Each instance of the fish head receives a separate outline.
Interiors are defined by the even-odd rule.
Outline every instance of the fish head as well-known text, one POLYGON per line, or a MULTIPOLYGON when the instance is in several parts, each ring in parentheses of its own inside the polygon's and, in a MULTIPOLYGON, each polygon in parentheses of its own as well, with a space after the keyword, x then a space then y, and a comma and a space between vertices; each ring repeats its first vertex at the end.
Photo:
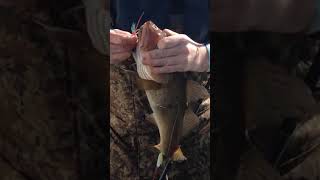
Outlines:
POLYGON ((157 45, 159 40, 160 40, 165 37, 166 37, 166 33, 157 27, 153 22, 149 21, 147 21, 140 27, 137 33, 138 39, 138 43, 136 49, 136 50, 133 54, 133 56, 137 65, 137 70, 140 78, 147 80, 151 80, 156 82, 158 83, 165 84, 169 81, 170 75, 168 74, 156 74, 152 72, 150 66, 142 64, 142 53, 153 50, 158 48, 157 45))
POLYGON ((139 40, 138 45, 142 51, 149 51, 155 49, 157 49, 157 45, 158 41, 165 37, 166 37, 166 33, 157 27, 153 22, 149 21, 146 21, 139 30, 138 35, 139 40))

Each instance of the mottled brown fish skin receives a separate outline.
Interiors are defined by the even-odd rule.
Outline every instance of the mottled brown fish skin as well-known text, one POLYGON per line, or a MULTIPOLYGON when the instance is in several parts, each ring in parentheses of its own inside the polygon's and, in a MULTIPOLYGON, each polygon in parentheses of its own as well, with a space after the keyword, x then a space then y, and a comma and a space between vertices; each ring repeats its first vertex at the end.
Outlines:
POLYGON ((148 96, 149 103, 153 111, 154 116, 160 135, 160 144, 159 148, 161 152, 165 154, 170 156, 176 148, 178 148, 179 144, 182 134, 183 121, 186 108, 186 80, 182 73, 173 73, 170 77, 168 84, 163 85, 163 87, 159 89, 155 90, 146 90, 147 98, 148 96))

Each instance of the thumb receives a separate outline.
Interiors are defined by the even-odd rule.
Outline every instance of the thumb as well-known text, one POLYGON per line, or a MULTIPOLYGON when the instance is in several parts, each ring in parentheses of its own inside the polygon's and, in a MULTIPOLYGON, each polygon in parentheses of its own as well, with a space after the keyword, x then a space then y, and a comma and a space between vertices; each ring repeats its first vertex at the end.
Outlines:
POLYGON ((180 34, 168 29, 164 29, 163 31, 164 31, 167 37, 165 37, 158 42, 157 45, 159 49, 172 48, 180 44, 182 39, 185 37, 181 34, 180 34))
POLYGON ((184 38, 183 36, 178 34, 179 35, 174 35, 166 37, 165 37, 158 42, 157 45, 159 49, 165 49, 172 48, 179 45, 182 41, 183 43, 184 38))

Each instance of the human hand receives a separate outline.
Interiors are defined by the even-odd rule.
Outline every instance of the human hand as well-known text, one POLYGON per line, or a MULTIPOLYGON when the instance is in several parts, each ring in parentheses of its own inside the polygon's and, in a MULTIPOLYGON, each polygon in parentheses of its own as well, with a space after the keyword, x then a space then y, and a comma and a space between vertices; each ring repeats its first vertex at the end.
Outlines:
POLYGON ((110 30, 110 63, 112 64, 116 64, 121 62, 127 59, 131 56, 131 53, 132 49, 136 47, 137 43, 137 36, 132 34, 128 32, 117 29, 114 29, 110 30))
POLYGON ((158 49, 153 50, 145 52, 142 52, 143 59, 142 63, 150 66, 151 71, 155 73, 162 73, 183 72, 187 71, 204 72, 208 71, 209 64, 208 60, 209 56, 205 45, 200 44, 195 42, 184 34, 179 34, 167 29, 165 29, 166 34, 169 34, 169 36, 164 38, 159 41, 157 45, 158 49))

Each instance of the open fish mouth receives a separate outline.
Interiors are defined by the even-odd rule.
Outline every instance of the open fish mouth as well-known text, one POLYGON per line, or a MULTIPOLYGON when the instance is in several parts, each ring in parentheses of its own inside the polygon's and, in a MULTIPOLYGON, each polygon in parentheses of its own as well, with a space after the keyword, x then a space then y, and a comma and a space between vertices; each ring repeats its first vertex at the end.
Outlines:
POLYGON ((142 55, 143 51, 147 51, 155 49, 157 49, 157 42, 164 37, 165 37, 165 33, 161 30, 154 24, 150 21, 147 21, 141 28, 136 30, 136 31, 138 38, 138 44, 133 56, 137 65, 137 71, 141 79, 150 80, 154 81, 158 83, 168 83, 168 75, 170 74, 156 74, 152 72, 150 66, 142 64, 142 55))
POLYGON ((154 81, 158 83, 164 84, 168 83, 168 74, 158 74, 152 73, 150 66, 146 65, 145 66, 142 62, 142 58, 141 51, 139 47, 137 47, 135 52, 133 53, 133 57, 135 60, 137 66, 137 70, 138 74, 141 79, 150 80, 154 81))

